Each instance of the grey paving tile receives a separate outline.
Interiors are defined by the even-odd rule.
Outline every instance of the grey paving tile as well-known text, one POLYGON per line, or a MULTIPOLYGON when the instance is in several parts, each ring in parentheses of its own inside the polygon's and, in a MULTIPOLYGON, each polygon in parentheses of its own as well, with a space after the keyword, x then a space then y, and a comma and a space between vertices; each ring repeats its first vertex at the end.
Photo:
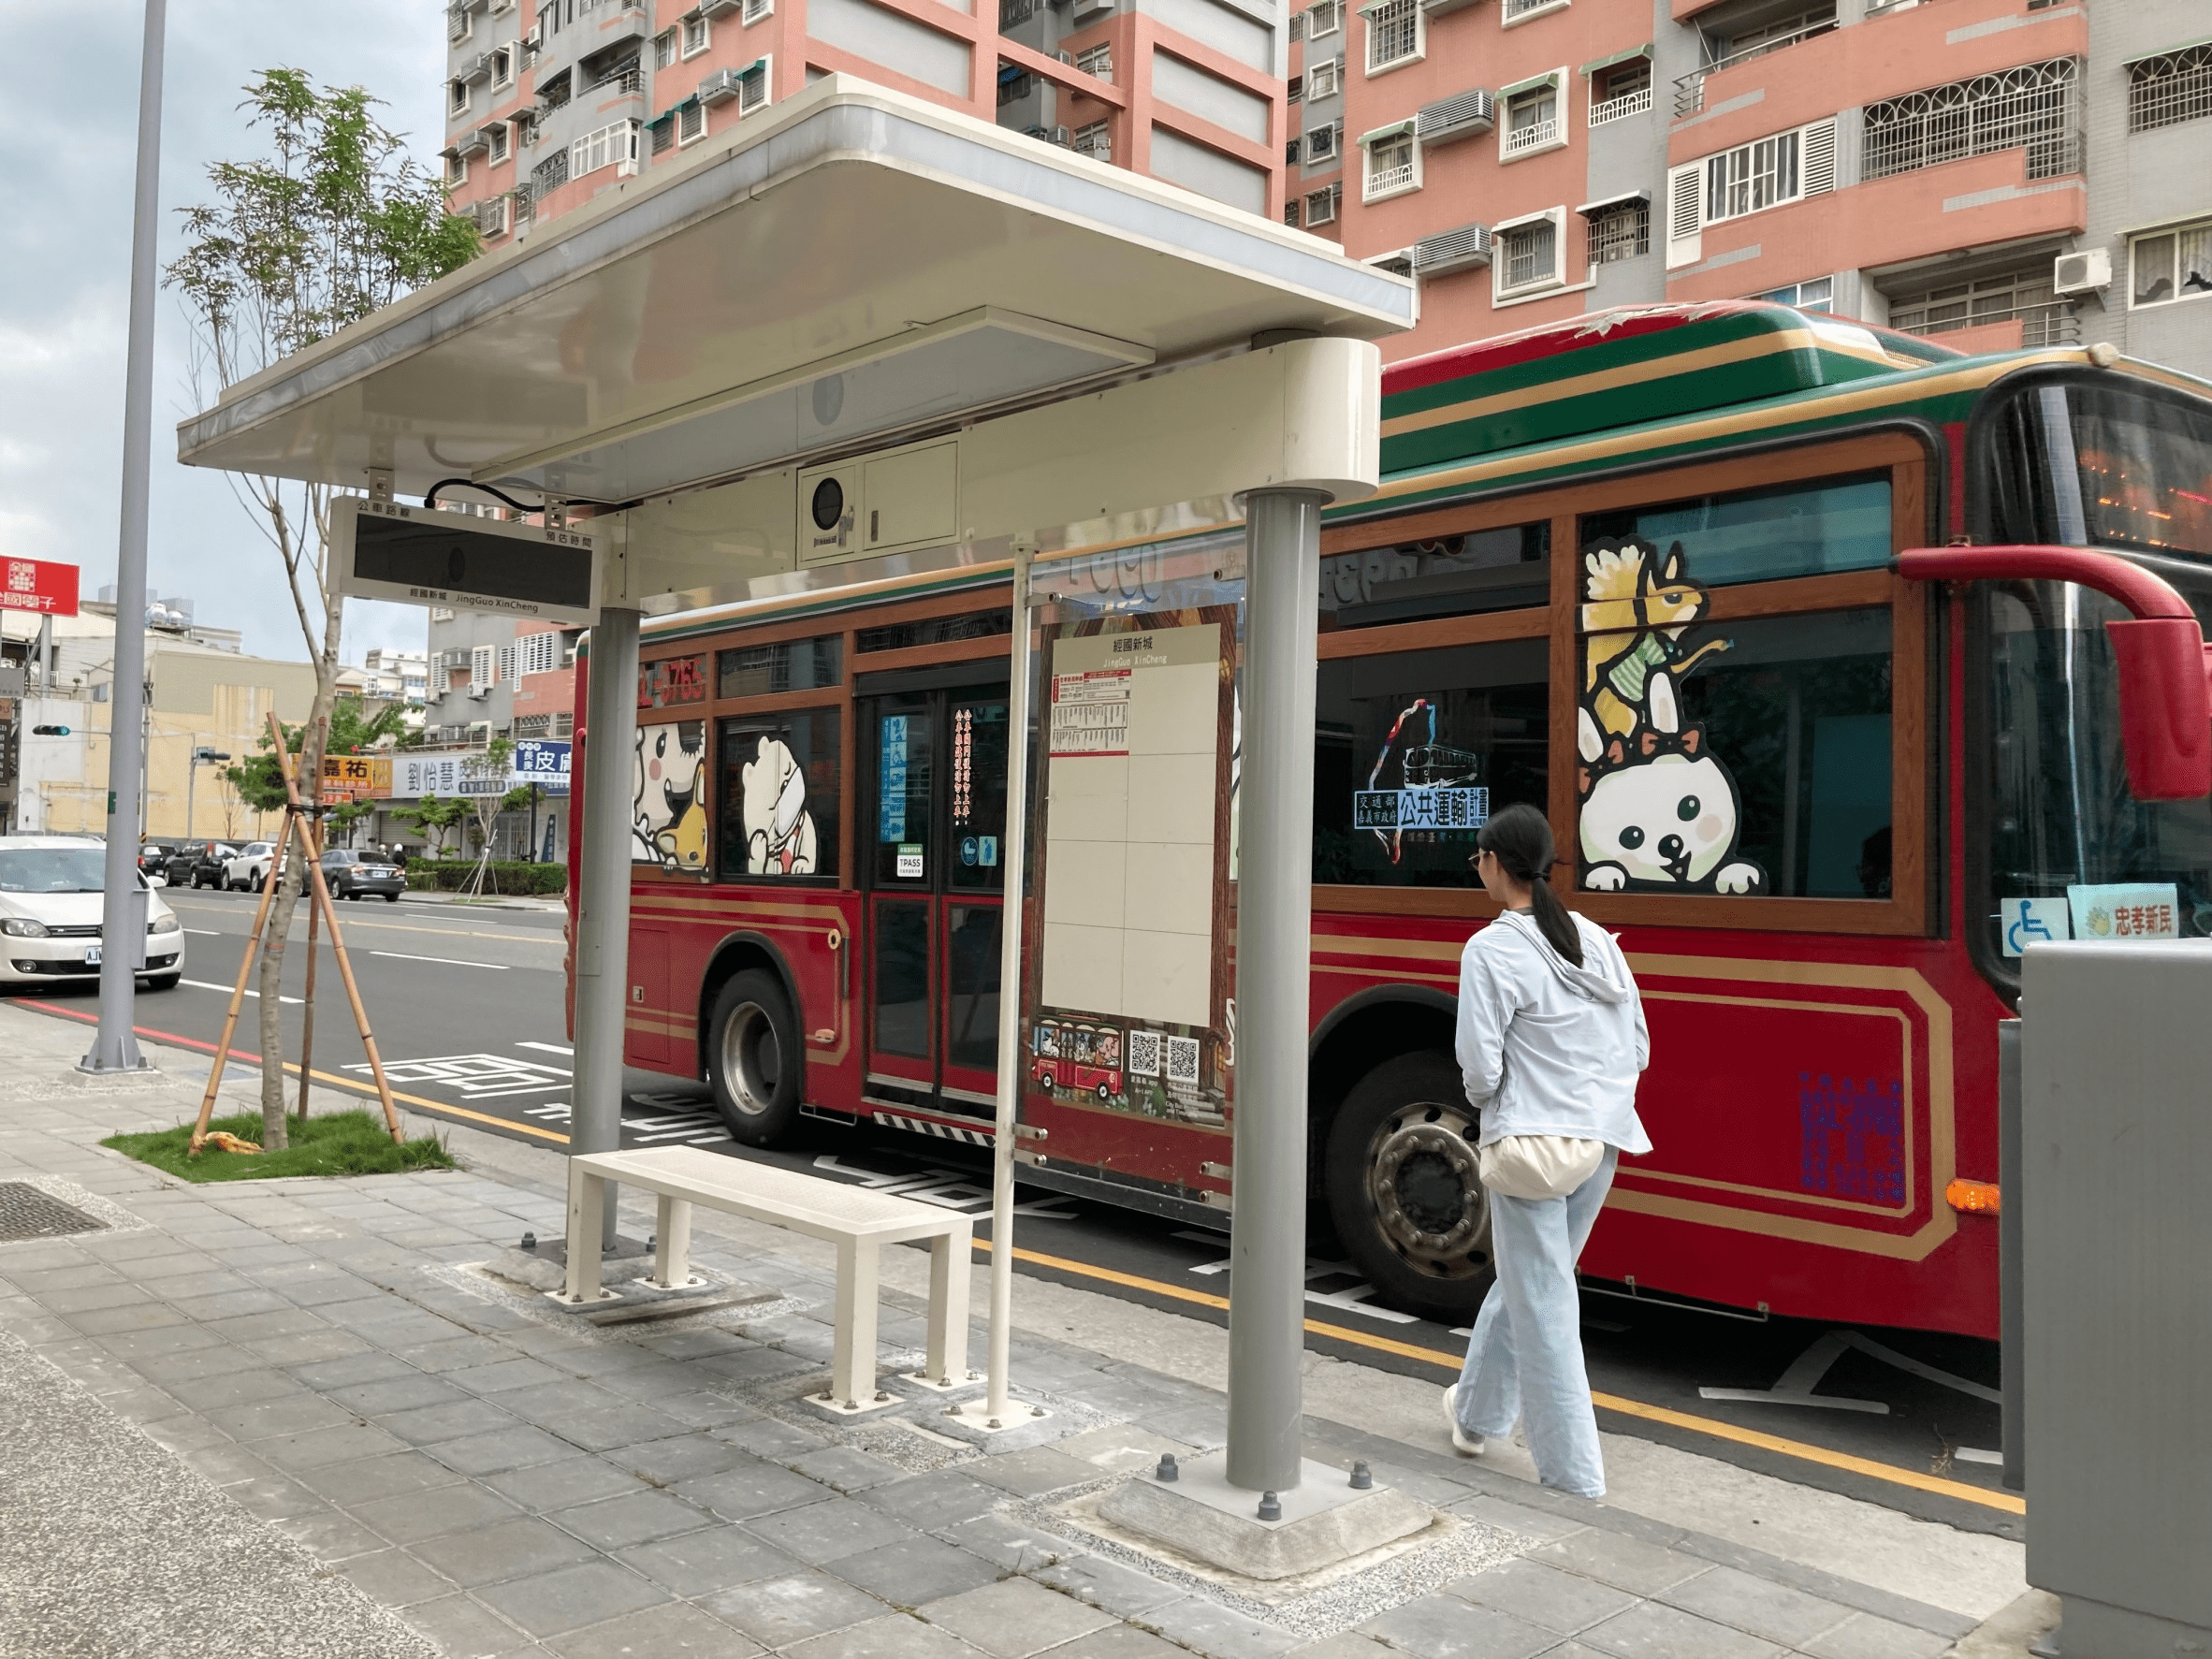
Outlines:
POLYGON ((1288 1659, 1388 1659, 1391 1650, 1381 1641, 1356 1631, 1347 1631, 1293 1649, 1288 1659))
POLYGON ((851 1499, 830 1497, 814 1503, 751 1518, 744 1523, 756 1535, 808 1564, 821 1564, 862 1550, 884 1548, 918 1535, 912 1527, 851 1499))
MULTIPOLYGON (((642 1442, 682 1435, 691 1433, 684 1424, 648 1406, 625 1401, 612 1406, 583 1410, 545 1423, 545 1428, 588 1451, 610 1452, 618 1448, 633 1448, 642 1442)), ((502 1396, 499 1401, 503 1405, 510 1397, 502 1396)))
POLYGON ((273 1521, 280 1519, 305 1515, 327 1508, 327 1500, 293 1477, 273 1470, 262 1470, 225 1485, 225 1493, 262 1520, 273 1521))
POLYGON ((408 1492, 356 1503, 349 1507, 356 1518, 395 1544, 413 1545, 458 1531, 495 1524, 517 1517, 522 1511, 512 1502, 473 1483, 463 1483, 408 1492))
POLYGON ((1502 1528, 1520 1536, 1543 1541, 1560 1539, 1585 1529, 1585 1524, 1489 1494, 1480 1493, 1457 1500, 1447 1506, 1453 1513, 1502 1528))
POLYGON ((302 1386, 284 1372, 271 1368, 259 1367, 199 1377, 183 1378, 164 1385, 168 1393, 185 1406, 199 1412, 304 1393, 302 1386))
POLYGON ((699 1659, 749 1659, 766 1651, 724 1623, 686 1603, 673 1602, 651 1607, 612 1621, 549 1638, 546 1645, 564 1659, 655 1659, 664 1655, 695 1655, 699 1659))
POLYGON ((1710 1563, 1622 1535, 1590 1529, 1566 1536, 1530 1551, 1529 1558, 1591 1578, 1639 1595, 1652 1595, 1711 1568, 1710 1563))
POLYGON ((320 1391, 331 1391, 340 1388, 399 1377, 410 1377, 419 1375, 412 1365, 391 1354, 364 1348, 337 1358, 298 1362, 284 1366, 285 1373, 303 1385, 320 1391))
POLYGON ((666 1592, 609 1561, 592 1560, 495 1585, 476 1592, 483 1602, 534 1637, 553 1637, 668 1602, 666 1592))
MULTIPOLYGON (((160 1303, 143 1301, 118 1307, 90 1308, 76 1312, 54 1306, 51 1311, 74 1330, 87 1335, 104 1336, 140 1335, 164 1328, 191 1324, 186 1316, 160 1303)), ((224 1335, 216 1326, 203 1326, 211 1334, 224 1335)))
POLYGON ((826 1570, 897 1607, 910 1608, 997 1581, 1002 1574, 995 1563, 931 1537, 917 1535, 885 1545, 874 1545, 820 1564, 826 1570))
POLYGON ((296 1478, 331 1502, 344 1507, 379 1499, 452 1486, 461 1478, 451 1469, 419 1452, 404 1450, 298 1472, 296 1478))
POLYGON ((406 1375, 357 1383, 327 1390, 327 1397, 361 1417, 379 1418, 424 1407, 445 1404, 472 1397, 438 1377, 412 1372, 406 1375))
POLYGON ((901 1478, 905 1472, 897 1465, 860 1448, 849 1446, 832 1446, 802 1454, 790 1462, 792 1469, 841 1493, 851 1494, 901 1478))
POLYGON ((1008 1501, 1008 1494, 1000 1489, 982 1485, 953 1469, 945 1469, 866 1487, 855 1493, 863 1502, 921 1527, 934 1528, 975 1518, 1008 1501))
POLYGON ((1477 1607, 1451 1595, 1438 1594, 1419 1596, 1362 1623, 1360 1630, 1424 1659, 1528 1659, 1556 1645, 1560 1634, 1489 1608, 1477 1607))
POLYGON ((298 1433, 274 1436, 255 1443, 255 1451, 281 1468, 304 1470, 399 1450, 400 1443, 377 1427, 350 1422, 298 1433))
POLYGON ((924 1620, 948 1630, 997 1659, 1025 1659, 1043 1650, 1056 1647, 1115 1623, 1112 1617, 1017 1576, 933 1601, 916 1608, 924 1620))
POLYGON ((489 1402, 464 1395, 448 1403, 397 1411, 377 1419, 378 1426, 404 1443, 424 1447, 481 1435, 495 1433, 521 1426, 514 1417, 489 1402))
POLYGON ((664 1492, 648 1490, 544 1513, 546 1520, 603 1550, 609 1551, 715 1524, 713 1516, 664 1492))
POLYGON ((341 1564, 340 1571, 374 1600, 389 1608, 403 1608, 450 1595, 457 1586, 404 1550, 393 1549, 355 1557, 341 1564))
POLYGON ((563 1376, 552 1381, 505 1391, 500 1402, 502 1407, 526 1419, 543 1425, 553 1425, 577 1413, 630 1404, 623 1397, 581 1377, 563 1376))
POLYGON ((177 1454, 227 1442, 229 1438, 196 1415, 186 1414, 140 1425, 143 1432, 158 1444, 177 1454))
POLYGON ((367 1353, 372 1345, 353 1332, 332 1327, 320 1330, 248 1341, 243 1345, 269 1363, 288 1367, 367 1353))
POLYGON ((226 1341, 243 1344, 260 1344, 282 1338, 318 1335, 333 1328, 316 1314, 303 1309, 287 1307, 279 1310, 201 1321, 202 1328, 226 1341))
POLYGON ((200 1415, 241 1443, 256 1442, 279 1435, 295 1436, 313 1431, 357 1423, 356 1414, 313 1393, 302 1390, 284 1395, 205 1410, 200 1415))
POLYGON ((1298 1644, 1296 1636, 1236 1613, 1209 1599, 1189 1594, 1154 1609, 1144 1619, 1171 1641, 1193 1648, 1214 1659, 1277 1659, 1298 1644))
POLYGON ((1186 1594, 1177 1586, 1170 1585, 1127 1565, 1090 1555, 1068 1555, 1028 1570, 1029 1578, 1122 1618, 1136 1618, 1186 1594))
POLYGON ((1027 1572, 1068 1553, 1068 1543, 1055 1535, 1022 1525, 1005 1516, 996 1513, 980 1516, 970 1521, 931 1529, 938 1535, 1008 1569, 1027 1572))
POLYGON ((422 1343, 392 1346, 390 1352, 418 1370, 439 1375, 490 1365, 515 1357, 508 1345, 484 1337, 462 1333, 422 1343))
POLYGON ((1802 1652, 1815 1659, 1936 1659, 1951 1650, 1948 1638, 1859 1612, 1841 1625, 1802 1644, 1802 1652))
POLYGON ((525 1357, 515 1357, 487 1363, 444 1371, 444 1379, 455 1386, 480 1396, 495 1396, 517 1389, 525 1389, 558 1381, 562 1374, 540 1361, 525 1357))
POLYGON ((524 1639, 515 1627, 467 1594, 458 1592, 407 1608, 401 1616, 436 1644, 449 1659, 498 1659, 524 1639))
POLYGON ((963 1472, 975 1479, 1022 1496, 1030 1496, 1099 1478, 1100 1471, 1097 1466, 1046 1445, 1017 1452, 986 1457, 963 1466, 963 1472))
POLYGON ((772 1419, 760 1419, 712 1431, 717 1437, 762 1458, 784 1462, 831 1444, 827 1436, 803 1427, 772 1419))
POLYGON ((709 1508, 725 1520, 740 1521, 821 1501, 824 1492, 818 1485, 779 1466, 755 1460, 716 1474, 677 1482, 674 1490, 689 1501, 709 1508))
POLYGON ((183 1367, 164 1373, 153 1369, 146 1361, 186 1355, 196 1349, 215 1350, 220 1356, 236 1356, 235 1369, 260 1363, 258 1357, 231 1346, 206 1326, 186 1322, 157 1330, 128 1332, 99 1337, 99 1346, 159 1383, 174 1376, 211 1375, 225 1366, 225 1360, 202 1360, 196 1363, 209 1369, 183 1367))
POLYGON ((615 1497, 650 1490, 633 1476, 603 1459, 582 1454, 572 1454, 558 1461, 518 1468, 488 1477, 485 1483, 528 1509, 543 1511, 561 1509, 604 1498, 615 1497))
POLYGON ((1854 1609, 1722 1564, 1661 1594, 1656 1600, 1794 1649, 1815 1637, 1838 1627, 1854 1616, 1854 1609))
POLYGON ((292 1305, 285 1298, 269 1289, 243 1288, 175 1299, 168 1304, 188 1317, 203 1322, 242 1315, 281 1311, 292 1305))
POLYGON ((799 1642, 788 1650, 793 1659, 972 1659, 980 1651, 953 1636, 902 1613, 893 1613, 799 1642))
POLYGON ((1538 1562, 1516 1558, 1482 1573, 1453 1581, 1443 1586, 1445 1593, 1568 1636, 1633 1607, 1637 1598, 1617 1589, 1538 1562))
POLYGON ((336 1563, 388 1548, 386 1539, 340 1511, 320 1509, 311 1513, 272 1520, 275 1528, 302 1546, 322 1563, 336 1563))
POLYGON ((1774 1659, 1784 1651, 1776 1644, 1655 1602, 1645 1602, 1581 1634, 1579 1639, 1589 1647, 1623 1659, 1774 1659))
POLYGON ((425 1448, 429 1455, 464 1475, 479 1477, 574 1457, 575 1448, 539 1429, 519 1425, 506 1430, 444 1442, 425 1448))
POLYGON ((705 1433, 695 1433, 618 1446, 603 1453, 608 1462, 666 1484, 720 1473, 752 1461, 748 1454, 705 1433))
MULTIPOLYGON (((1051 1659, 1181 1659, 1188 1651, 1150 1633, 1126 1624, 1113 1623, 1053 1651, 1051 1659)), ((1375 1659, 1387 1659, 1388 1650, 1378 1643, 1371 1643, 1375 1659)))
MULTIPOLYGON (((800 1565, 793 1558, 736 1527, 711 1527, 617 1551, 618 1560, 681 1596, 697 1599, 747 1584, 792 1577, 800 1565)), ((739 1621, 738 1627, 756 1637, 760 1634, 739 1621)))
POLYGON ((472 1588, 535 1576, 596 1555, 589 1546, 537 1519, 519 1516, 441 1537, 434 1553, 439 1570, 464 1587, 472 1588))

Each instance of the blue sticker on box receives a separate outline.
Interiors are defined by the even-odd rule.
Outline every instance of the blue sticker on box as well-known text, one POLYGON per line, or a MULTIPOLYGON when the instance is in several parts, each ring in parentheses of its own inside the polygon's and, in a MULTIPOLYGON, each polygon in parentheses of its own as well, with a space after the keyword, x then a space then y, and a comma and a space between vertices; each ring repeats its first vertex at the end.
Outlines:
POLYGON ((2064 897, 2003 897, 2000 912, 2003 955, 2017 958, 2032 943, 2064 940, 2071 937, 2069 903, 2064 897))

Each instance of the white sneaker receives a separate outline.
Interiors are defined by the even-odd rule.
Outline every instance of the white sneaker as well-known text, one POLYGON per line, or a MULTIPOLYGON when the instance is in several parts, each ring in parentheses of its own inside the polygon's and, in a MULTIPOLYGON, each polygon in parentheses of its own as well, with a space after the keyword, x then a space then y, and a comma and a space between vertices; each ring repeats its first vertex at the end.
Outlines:
POLYGON ((1482 1437, 1469 1434, 1461 1427, 1456 1413, 1456 1399, 1460 1386, 1455 1384, 1443 1390, 1442 1403, 1444 1415, 1448 1425, 1452 1447, 1460 1456, 1473 1457, 1481 1455, 1486 1448, 1482 1437))

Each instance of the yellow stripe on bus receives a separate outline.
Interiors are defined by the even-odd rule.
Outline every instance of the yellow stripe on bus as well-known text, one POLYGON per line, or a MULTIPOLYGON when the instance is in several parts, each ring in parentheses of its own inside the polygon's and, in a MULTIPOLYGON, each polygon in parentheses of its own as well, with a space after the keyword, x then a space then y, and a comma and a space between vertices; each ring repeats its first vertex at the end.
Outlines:
MULTIPOLYGON (((1594 1390, 1593 1402, 1602 1409, 1764 1449, 1821 1465, 2014 1514, 2026 1514, 2025 1501, 2016 1494, 1995 1492, 1621 1396, 1594 1390)), ((1220 1310, 1230 1307, 1226 1297, 1017 1247, 1011 1252, 1016 1260, 1220 1310)), ((1461 1356, 1309 1318, 1303 1329, 1316 1335, 1429 1363, 1457 1374, 1463 1363, 1461 1356)), ((993 1242, 982 1237, 973 1241, 978 1249, 989 1251, 993 1242)))

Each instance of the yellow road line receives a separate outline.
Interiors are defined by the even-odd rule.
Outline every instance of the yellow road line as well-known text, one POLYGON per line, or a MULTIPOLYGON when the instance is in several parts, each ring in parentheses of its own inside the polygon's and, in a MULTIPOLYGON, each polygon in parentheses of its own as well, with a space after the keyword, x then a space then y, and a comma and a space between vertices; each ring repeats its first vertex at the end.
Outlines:
MULTIPOLYGON (((569 1142, 568 1134, 421 1098, 395 1089, 393 1099, 434 1114, 457 1116, 502 1129, 509 1129, 564 1145, 569 1142)), ((380 1098, 373 1083, 314 1070, 311 1074, 313 1080, 354 1092, 373 1099, 380 1098)), ((283 1066, 287 1072, 297 1077, 300 1070, 297 1062, 285 1061, 283 1066)))
MULTIPOLYGON (((2015 1493, 1996 1492, 1609 1393, 1593 1391, 1593 1402, 1600 1408, 1782 1454, 1828 1467, 2014 1514, 2026 1514, 2026 1501, 2015 1493)), ((1013 1251, 1014 1259, 1224 1311, 1230 1305, 1225 1297, 1017 1247, 1013 1251)), ((1456 1374, 1462 1369, 1463 1357, 1310 1318, 1302 1322, 1307 1332, 1356 1346, 1423 1361, 1456 1374)), ((989 1251, 991 1240, 975 1239, 976 1248, 989 1251)))

